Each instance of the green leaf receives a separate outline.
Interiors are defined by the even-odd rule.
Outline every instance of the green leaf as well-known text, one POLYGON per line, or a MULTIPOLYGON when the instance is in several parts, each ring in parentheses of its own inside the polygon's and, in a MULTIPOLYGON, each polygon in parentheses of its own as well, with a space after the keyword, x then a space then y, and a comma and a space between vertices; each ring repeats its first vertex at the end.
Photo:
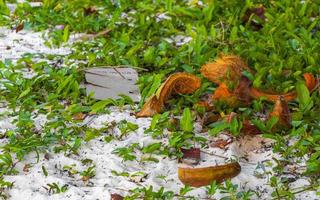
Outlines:
POLYGON ((162 144, 163 143, 156 143, 149 145, 143 148, 142 151, 144 153, 153 153, 155 151, 159 150, 162 144))
POLYGON ((69 25, 65 26, 63 33, 63 42, 68 42, 70 33, 69 32, 69 25))
POLYGON ((183 112, 183 113, 180 123, 181 130, 185 131, 186 132, 192 132, 193 130, 193 123, 190 109, 189 108, 185 108, 183 112))
POLYGON ((276 125, 279 119, 277 116, 273 116, 269 119, 268 120, 266 124, 266 128, 267 130, 271 130, 274 126, 275 125, 276 125))
POLYGON ((254 119, 250 121, 260 130, 264 132, 268 132, 268 130, 264 123, 260 120, 258 119, 254 119))
POLYGON ((105 99, 107 100, 102 100, 97 102, 91 106, 91 113, 96 113, 100 111, 106 107, 106 106, 111 105, 116 105, 116 102, 112 99, 105 99))
POLYGON ((240 130, 242 126, 242 123, 241 125, 236 117, 234 118, 233 118, 230 124, 229 129, 230 127, 230 132, 237 136, 238 135, 240 134, 240 130))
POLYGON ((43 166, 42 165, 42 170, 44 175, 47 177, 48 175, 48 173, 45 167, 43 166))
POLYGON ((298 81, 296 87, 298 98, 300 106, 301 109, 305 109, 310 105, 311 101, 311 99, 310 94, 308 89, 303 81, 298 81))
POLYGON ((155 129, 157 124, 158 124, 158 122, 161 116, 161 114, 157 114, 153 116, 150 127, 151 130, 155 129))
POLYGON ((19 99, 20 99, 28 94, 31 90, 30 86, 29 88, 28 88, 21 93, 18 98, 19 99))
POLYGON ((223 121, 217 121, 219 122, 215 122, 209 126, 213 128, 209 130, 208 134, 212 136, 215 136, 222 131, 228 128, 229 126, 229 124, 227 122, 223 121))
POLYGON ((97 130, 89 130, 91 129, 87 130, 85 133, 85 138, 83 139, 87 142, 99 136, 100 134, 101 133, 97 130))

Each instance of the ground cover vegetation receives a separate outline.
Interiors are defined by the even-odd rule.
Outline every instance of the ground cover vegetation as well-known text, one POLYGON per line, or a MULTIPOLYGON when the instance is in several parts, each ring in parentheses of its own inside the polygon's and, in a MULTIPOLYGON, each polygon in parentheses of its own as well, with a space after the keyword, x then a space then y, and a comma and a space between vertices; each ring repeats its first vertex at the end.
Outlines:
MULTIPOLYGON (((31 7, 27 2, 19 4, 12 14, 6 5, 9 1, 0 0, 0 25, 9 27, 16 31, 20 28, 44 32, 49 47, 71 45, 72 53, 66 56, 42 55, 51 62, 44 61, 38 62, 32 60, 34 55, 26 55, 15 63, 8 60, 0 62, 0 102, 10 109, 1 118, 14 117, 15 129, 1 134, 6 143, 1 145, 0 166, 0 195, 6 199, 6 191, 15 185, 4 180, 3 176, 17 173, 15 165, 31 152, 44 153, 50 148, 55 152, 64 152, 66 156, 76 154, 81 145, 101 135, 106 130, 95 129, 79 124, 84 116, 108 113, 108 106, 112 105, 122 108, 127 104, 136 111, 156 92, 168 75, 177 72, 187 72, 201 78, 202 83, 199 89, 192 94, 179 95, 167 102, 166 111, 153 115, 151 126, 144 132, 155 138, 168 139, 169 143, 154 143, 142 148, 134 143, 129 146, 117 148, 112 152, 122 158, 124 162, 132 160, 143 162, 159 162, 156 155, 162 155, 180 159, 182 155, 181 148, 191 148, 195 143, 206 147, 206 138, 193 133, 193 125, 197 117, 205 114, 203 107, 195 106, 204 94, 211 94, 219 85, 211 82, 200 73, 200 67, 222 55, 232 54, 241 57, 251 69, 241 72, 251 81, 253 86, 261 90, 280 94, 295 91, 298 95, 297 99, 288 103, 291 115, 291 127, 274 129, 275 121, 264 122, 256 118, 249 118, 266 137, 274 140, 273 152, 282 156, 275 161, 279 164, 273 169, 276 175, 284 174, 284 166, 298 164, 302 171, 294 175, 298 177, 305 177, 311 185, 301 188, 289 188, 290 180, 272 176, 268 184, 273 188, 272 199, 293 199, 296 194, 308 190, 319 191, 320 155, 319 90, 311 91, 305 86, 303 74, 311 73, 318 79, 320 58, 320 34, 319 1, 282 0, 276 1, 229 0, 213 1, 186 1, 160 0, 126 1, 119 0, 107 1, 85 0, 44 0, 41 7, 31 7), (79 86, 84 78, 84 68, 108 65, 132 66, 140 72, 139 83, 142 99, 138 107, 127 96, 99 101, 94 100, 91 95, 86 95, 84 89, 79 86), (73 33, 91 34, 71 44, 67 43, 73 33), (41 130, 36 127, 35 121, 39 115, 45 115, 47 121, 41 130), (33 77, 25 79, 24 74, 26 70, 34 73, 33 77), (136 151, 149 155, 137 159, 136 151), (182 116, 181 121, 177 121, 174 116, 182 116), (172 134, 165 134, 164 129, 169 129, 172 134)), ((234 112, 241 116, 230 123, 216 122, 207 126, 210 135, 216 135, 223 130, 227 130, 237 138, 245 120, 255 112, 265 113, 271 111, 274 105, 262 98, 254 100, 249 106, 229 106, 222 102, 215 104, 216 112, 228 114, 234 112)), ((195 198, 186 194, 193 188, 186 186, 177 194, 171 191, 156 190, 152 186, 133 189, 125 199, 150 199, 195 198)), ((218 191, 226 194, 225 199, 249 199, 259 195, 252 191, 242 191, 230 181, 220 184, 214 182, 205 188, 210 198, 218 191)), ((106 129, 118 127, 121 132, 120 136, 107 135, 104 139, 107 144, 112 140, 121 140, 133 131, 139 126, 125 120, 117 124, 110 124, 106 129)), ((79 173, 85 181, 95 176, 94 165, 89 165, 88 169, 82 172, 76 172, 69 167, 70 173, 79 173)), ((51 183, 47 185, 49 193, 59 193, 67 190, 66 186, 51 183)), ((115 176, 135 176, 124 172, 114 172, 115 176)), ((45 167, 42 172, 47 173, 45 167)))

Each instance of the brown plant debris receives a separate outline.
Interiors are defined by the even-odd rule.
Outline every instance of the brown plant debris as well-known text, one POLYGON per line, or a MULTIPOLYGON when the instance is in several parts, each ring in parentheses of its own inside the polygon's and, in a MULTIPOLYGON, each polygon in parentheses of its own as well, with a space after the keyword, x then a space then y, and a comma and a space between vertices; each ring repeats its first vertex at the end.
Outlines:
POLYGON ((218 182, 218 183, 222 182, 227 179, 233 178, 239 174, 241 170, 241 166, 236 162, 226 164, 201 168, 181 167, 178 168, 178 176, 180 180, 183 184, 195 187, 199 187, 211 184, 213 180, 218 182))
MULTIPOLYGON (((258 98, 264 97, 267 101, 276 102, 279 98, 279 96, 283 96, 281 97, 287 102, 291 101, 295 99, 296 99, 297 95, 296 91, 289 92, 284 94, 274 94, 266 93, 257 89, 251 87, 249 92, 251 97, 255 99, 260 99, 258 98)), ((317 87, 318 85, 318 81, 313 75, 309 73, 306 73, 302 76, 304 76, 305 82, 307 87, 310 92, 314 91, 317 87)))
POLYGON ((273 110, 269 115, 269 118, 273 117, 277 117, 278 119, 278 124, 287 128, 290 128, 291 124, 291 117, 289 108, 287 103, 283 97, 281 96, 280 95, 278 99, 275 103, 273 110))
POLYGON ((246 64, 240 57, 232 55, 222 55, 214 62, 203 65, 200 70, 203 76, 205 77, 211 81, 217 84, 228 83, 232 82, 237 83, 240 79, 242 71, 247 70, 247 71, 251 71, 249 67, 246 64))
POLYGON ((137 117, 150 117, 157 113, 160 113, 164 106, 167 100, 174 95, 179 94, 190 94, 197 90, 200 87, 201 83, 201 79, 196 76, 189 73, 181 72, 170 75, 165 82, 161 85, 156 94, 156 95, 152 96, 144 105, 141 110, 141 111, 136 114, 137 117))
POLYGON ((190 164, 198 164, 200 162, 201 156, 200 148, 192 148, 188 149, 182 148, 180 149, 183 155, 181 160, 183 163, 190 164))

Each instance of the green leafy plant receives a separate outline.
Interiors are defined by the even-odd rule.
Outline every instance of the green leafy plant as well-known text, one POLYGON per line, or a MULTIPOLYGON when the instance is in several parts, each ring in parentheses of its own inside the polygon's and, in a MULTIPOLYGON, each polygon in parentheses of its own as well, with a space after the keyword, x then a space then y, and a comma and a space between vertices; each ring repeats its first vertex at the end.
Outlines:
POLYGON ((66 184, 62 186, 59 186, 58 183, 52 182, 54 183, 50 183, 46 185, 49 187, 48 192, 49 194, 53 193, 51 194, 63 193, 67 191, 68 187, 68 185, 66 184))

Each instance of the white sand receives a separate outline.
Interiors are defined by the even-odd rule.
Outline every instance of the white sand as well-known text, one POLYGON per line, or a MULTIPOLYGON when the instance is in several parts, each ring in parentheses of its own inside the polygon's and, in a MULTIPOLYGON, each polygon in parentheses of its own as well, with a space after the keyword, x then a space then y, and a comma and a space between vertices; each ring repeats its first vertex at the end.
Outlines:
MULTIPOLYGON (((144 133, 144 129, 148 128, 151 120, 150 118, 138 119, 130 115, 131 110, 127 108, 122 111, 116 108, 112 107, 111 114, 87 117, 84 122, 92 121, 88 124, 95 128, 102 128, 106 123, 114 121, 117 122, 124 119, 139 125, 139 129, 125 137, 122 141, 114 140, 107 144, 103 141, 103 137, 109 133, 104 133, 99 137, 87 143, 83 142, 78 155, 66 156, 62 154, 56 154, 48 150, 49 160, 45 159, 43 154, 40 155, 40 160, 38 163, 35 154, 30 154, 21 162, 16 165, 20 174, 11 176, 5 176, 5 180, 14 182, 14 188, 8 191, 11 200, 46 199, 69 199, 73 200, 82 199, 110 199, 110 193, 127 194, 124 190, 128 190, 133 188, 152 185, 156 189, 162 186, 167 190, 171 190, 177 193, 183 186, 177 176, 177 169, 178 165, 177 161, 165 157, 157 156, 159 163, 142 163, 135 161, 122 162, 122 159, 116 155, 111 153, 115 148, 128 146, 133 143, 138 143, 142 147, 155 142, 167 142, 165 141, 156 141, 144 133), (84 159, 91 159, 96 167, 96 176, 90 180, 90 184, 85 184, 78 173, 71 178, 67 172, 63 171, 63 166, 75 164, 74 169, 80 172, 89 167, 80 162, 84 159), (128 172, 131 174, 137 172, 144 172, 146 175, 141 182, 135 183, 132 178, 115 176, 111 173, 111 169, 120 172, 128 172), (57 182, 60 186, 67 184, 69 189, 64 193, 56 194, 49 194, 46 188, 48 183, 57 182), (48 170, 48 177, 44 176, 42 169, 42 165, 48 170), (23 168, 26 164, 30 164, 32 168, 24 172, 23 168), (158 178, 165 175, 165 179, 158 178)), ((233 183, 238 184, 241 190, 246 190, 250 189, 258 192, 261 196, 254 196, 253 199, 271 199, 270 195, 272 191, 267 184, 270 177, 260 168, 256 170, 258 162, 266 164, 267 163, 273 164, 272 157, 280 157, 272 152, 269 141, 258 136, 241 139, 230 144, 226 150, 216 148, 204 149, 204 151, 216 154, 227 158, 247 156, 248 162, 240 162, 242 169, 241 173, 236 177, 232 179, 233 183), (256 174, 260 173, 259 179, 256 174), (262 145, 262 142, 267 143, 262 145)), ((71 51, 67 48, 51 49, 46 47, 40 33, 28 31, 22 31, 18 33, 8 30, 4 28, 0 28, 0 59, 11 59, 16 60, 25 53, 37 53, 66 55, 71 51)), ((202 154, 202 166, 225 162, 225 159, 210 155, 202 154)), ((0 120, 0 132, 11 130, 15 128, 10 118, 2 117, 0 120)), ((297 195, 297 199, 319 199, 314 192, 305 192, 297 195)), ((206 196, 204 188, 198 188, 187 194, 205 198, 206 196)), ((301 178, 291 184, 297 187, 309 184, 305 179, 301 178)), ((36 121, 38 130, 46 122, 45 116, 40 116, 36 121)), ((4 138, 0 142, 1 146, 7 142, 4 138)), ((143 155, 137 151, 136 156, 139 158, 143 155)), ((271 173, 271 167, 266 167, 265 170, 271 173)), ((0 115, 7 110, 5 109, 0 109, 0 115)), ((222 197, 222 194, 217 194, 216 198, 222 197)), ((115 129, 115 134, 119 133, 119 129, 115 129)))

